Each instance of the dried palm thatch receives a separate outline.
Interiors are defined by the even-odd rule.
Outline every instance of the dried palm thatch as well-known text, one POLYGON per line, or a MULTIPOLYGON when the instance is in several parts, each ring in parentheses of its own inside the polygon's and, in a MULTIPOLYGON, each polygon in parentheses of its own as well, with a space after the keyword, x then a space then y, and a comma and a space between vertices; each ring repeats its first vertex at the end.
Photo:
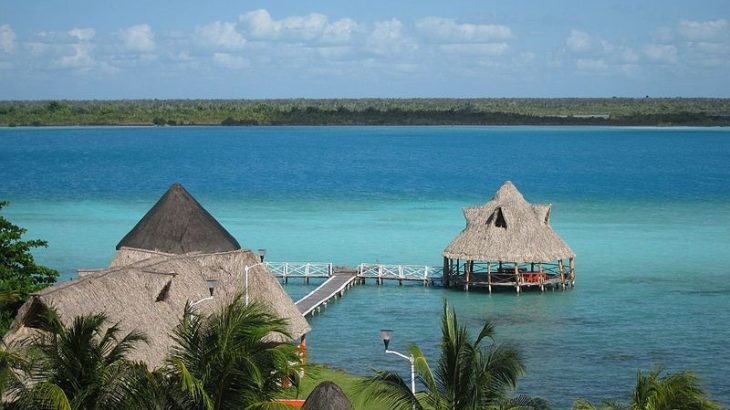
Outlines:
POLYGON ((545 262, 575 257, 574 251, 553 231, 549 221, 551 205, 533 205, 527 202, 522 195, 511 182, 507 181, 502 185, 493 198, 483 206, 464 208, 464 215, 467 223, 466 227, 444 250, 443 254, 446 258, 476 261, 499 261, 523 263, 528 262, 545 262))
POLYGON ((324 381, 317 385, 307 398, 302 407, 303 410, 352 410, 353 408, 351 403, 337 384, 329 381, 324 381))
POLYGON ((117 244, 117 251, 123 247, 152 250, 176 254, 182 254, 192 252, 215 253, 236 250, 241 248, 237 240, 221 226, 218 221, 209 214, 181 185, 176 183, 171 186, 168 190, 126 236, 117 244))
MULTIPOLYGON (((136 329, 149 335, 149 344, 137 346, 130 359, 143 361, 154 367, 160 366, 171 344, 170 334, 181 316, 186 302, 203 301, 194 307, 202 313, 207 314, 227 304, 236 293, 244 292, 246 267, 250 266, 248 277, 248 289, 250 301, 260 302, 271 307, 274 313, 289 321, 289 333, 292 338, 297 338, 310 331, 310 327, 279 283, 259 261, 259 257, 248 250, 203 254, 176 255, 139 249, 121 248, 115 257, 111 267, 97 272, 89 272, 84 276, 72 281, 61 283, 32 295, 20 310, 6 337, 9 343, 34 333, 39 316, 51 306, 56 309, 64 323, 70 323, 75 316, 105 312, 112 322, 119 322, 124 333, 136 329), (211 296, 208 280, 217 280, 210 300, 204 300, 211 296)), ((284 342, 290 340, 280 334, 270 334, 269 340, 284 342)))

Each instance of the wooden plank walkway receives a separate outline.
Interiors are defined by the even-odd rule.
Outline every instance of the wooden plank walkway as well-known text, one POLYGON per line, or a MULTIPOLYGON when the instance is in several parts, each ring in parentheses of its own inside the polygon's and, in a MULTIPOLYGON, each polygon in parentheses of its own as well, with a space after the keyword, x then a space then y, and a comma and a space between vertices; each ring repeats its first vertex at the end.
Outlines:
POLYGON ((308 315, 319 311, 322 305, 326 308, 330 300, 339 296, 343 296, 346 289, 354 285, 356 279, 358 278, 355 272, 344 271, 336 272, 331 277, 314 290, 299 300, 295 304, 304 317, 308 315))

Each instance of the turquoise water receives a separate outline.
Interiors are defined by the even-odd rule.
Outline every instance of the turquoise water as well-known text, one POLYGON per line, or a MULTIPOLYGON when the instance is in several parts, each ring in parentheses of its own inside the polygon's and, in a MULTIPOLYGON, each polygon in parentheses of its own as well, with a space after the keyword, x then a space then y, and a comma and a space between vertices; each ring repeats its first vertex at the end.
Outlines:
MULTIPOLYGON (((529 374, 520 380, 519 391, 550 399, 556 408, 567 408, 576 397, 624 398, 634 382, 636 369, 660 365, 669 370, 690 369, 699 374, 714 397, 729 406, 730 321, 730 251, 730 129, 671 129, 486 127, 331 127, 284 127, 280 128, 114 128, 0 129, 0 198, 12 201, 4 213, 14 222, 28 228, 28 236, 48 239, 50 247, 36 252, 37 259, 71 277, 76 268, 108 265, 117 243, 173 181, 181 182, 245 247, 268 249, 267 260, 319 261, 349 264, 364 262, 439 264, 442 249, 463 227, 462 207, 486 202, 503 181, 510 178, 530 201, 553 203, 552 225, 576 252, 577 288, 566 292, 493 294, 396 285, 356 287, 321 315, 311 319, 310 352, 312 360, 366 375, 371 367, 407 371, 407 362, 383 353, 377 330, 386 326, 395 330, 393 348, 402 350, 416 342, 430 355, 436 355, 442 299, 446 298, 475 330, 486 317, 497 322, 499 339, 519 344, 525 355, 529 374)), ((285 287, 295 299, 313 289, 293 281, 285 287)))

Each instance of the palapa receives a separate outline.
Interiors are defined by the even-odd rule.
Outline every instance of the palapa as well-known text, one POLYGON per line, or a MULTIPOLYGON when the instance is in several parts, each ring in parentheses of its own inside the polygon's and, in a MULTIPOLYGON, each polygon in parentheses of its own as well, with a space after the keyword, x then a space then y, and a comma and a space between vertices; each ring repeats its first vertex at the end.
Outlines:
POLYGON ((201 313, 208 314, 228 304, 238 293, 247 293, 249 301, 267 305, 275 315, 287 320, 289 337, 279 334, 271 334, 266 337, 272 342, 287 342, 302 337, 311 330, 308 324, 278 281, 261 262, 260 257, 249 250, 242 249, 224 228, 179 184, 175 184, 120 243, 118 250, 109 268, 83 271, 77 279, 61 283, 32 294, 19 311, 5 339, 8 344, 36 333, 39 317, 50 307, 55 308, 64 324, 69 325, 76 316, 100 313, 106 314, 112 323, 118 323, 123 332, 134 330, 144 332, 149 338, 149 343, 139 345, 131 353, 130 359, 144 361, 151 367, 160 367, 172 343, 170 336, 182 315, 186 302, 195 303, 195 309, 201 313), (144 248, 125 247, 126 243, 135 244, 144 248))
POLYGON ((330 381, 324 381, 317 385, 314 390, 310 393, 302 407, 302 410, 352 410, 353 408, 352 404, 338 385, 330 381))
POLYGON ((446 248, 443 253, 445 258, 475 261, 497 261, 521 263, 534 262, 545 262, 575 257, 575 253, 553 230, 550 224, 550 215, 551 205, 547 204, 534 205, 527 202, 511 181, 506 181, 490 201, 481 206, 463 208, 467 226, 446 248))
POLYGON ((192 252, 212 253, 236 250, 242 248, 234 237, 206 210, 199 203, 182 185, 175 183, 168 190, 126 236, 119 243, 116 248, 118 250, 124 247, 159 251, 168 253, 181 254, 192 252))

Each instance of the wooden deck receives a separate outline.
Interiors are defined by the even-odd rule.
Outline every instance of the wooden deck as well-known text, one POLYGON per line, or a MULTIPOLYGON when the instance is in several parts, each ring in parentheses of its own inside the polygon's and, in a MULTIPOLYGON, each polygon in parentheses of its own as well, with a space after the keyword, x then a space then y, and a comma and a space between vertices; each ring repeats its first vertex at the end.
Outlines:
POLYGON ((295 304, 304 317, 305 316, 318 312, 323 305, 326 308, 330 300, 335 299, 344 295, 345 290, 353 285, 357 278, 355 273, 344 271, 339 272, 334 272, 332 276, 314 290, 299 300, 295 304))

